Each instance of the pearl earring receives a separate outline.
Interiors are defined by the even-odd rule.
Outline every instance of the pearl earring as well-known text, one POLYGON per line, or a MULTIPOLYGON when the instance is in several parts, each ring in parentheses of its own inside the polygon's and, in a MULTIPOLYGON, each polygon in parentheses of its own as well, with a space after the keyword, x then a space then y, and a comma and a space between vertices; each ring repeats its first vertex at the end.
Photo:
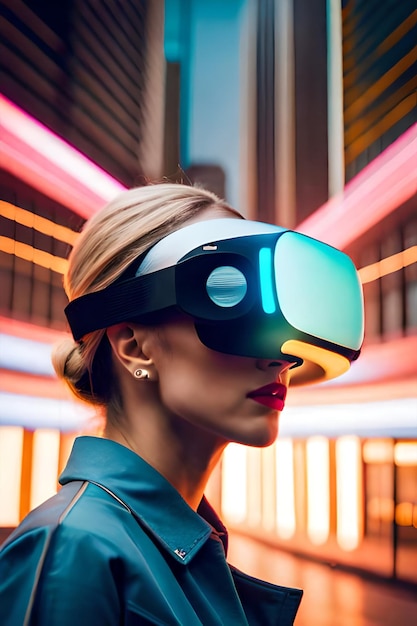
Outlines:
POLYGON ((149 377, 149 373, 147 370, 143 369, 138 369, 134 371, 134 377, 138 379, 148 379, 149 377))

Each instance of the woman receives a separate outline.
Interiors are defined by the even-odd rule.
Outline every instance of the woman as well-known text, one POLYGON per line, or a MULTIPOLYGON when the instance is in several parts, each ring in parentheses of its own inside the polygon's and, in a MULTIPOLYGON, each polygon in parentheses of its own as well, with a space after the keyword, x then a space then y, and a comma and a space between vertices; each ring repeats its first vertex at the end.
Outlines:
MULTIPOLYGON (((129 291, 118 292, 115 316, 106 317, 113 304, 111 288, 108 301, 94 301, 90 294, 103 293, 114 285, 133 284, 139 275, 163 277, 175 247, 193 248, 193 235, 214 230, 241 228, 242 216, 210 192, 184 185, 163 184, 128 190, 88 221, 70 255, 65 287, 69 300, 80 305, 68 306, 68 317, 77 341, 67 341, 54 353, 54 368, 78 397, 100 408, 105 416, 103 437, 78 437, 60 481, 63 486, 57 495, 31 513, 5 544, 0 554, 0 622, 3 626, 38 625, 196 625, 293 624, 302 591, 271 585, 248 577, 226 564, 227 532, 203 496, 207 480, 227 444, 232 441, 253 446, 266 446, 274 442, 289 380, 289 369, 298 363, 298 358, 247 356, 215 350, 203 343, 204 329, 197 330, 197 320, 177 307, 162 305, 152 314, 137 310, 122 314, 129 301, 129 291), (167 236, 175 231, 179 236, 170 240, 167 236), (192 240, 184 244, 188 231, 192 240)), ((221 303, 214 275, 209 298, 226 314, 243 295, 234 295, 231 302, 221 303)), ((170 288, 161 282, 147 298, 165 298, 170 288)), ((216 341, 216 320, 207 322, 207 333, 216 341)), ((215 254, 215 244, 202 246, 207 254, 215 254)), ((198 305, 198 294, 189 296, 190 306, 198 305)), ((246 286, 239 283, 232 293, 244 293, 246 286)), ((277 229, 262 225, 267 232, 277 229)))

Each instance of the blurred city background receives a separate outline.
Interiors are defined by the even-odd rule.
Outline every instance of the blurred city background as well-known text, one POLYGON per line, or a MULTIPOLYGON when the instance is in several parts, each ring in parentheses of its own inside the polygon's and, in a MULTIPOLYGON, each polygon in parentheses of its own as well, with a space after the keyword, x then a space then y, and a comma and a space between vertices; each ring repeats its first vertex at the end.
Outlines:
POLYGON ((357 626, 417 624, 417 0, 1 0, 0 11, 0 540, 33 508, 57 491, 57 479, 77 434, 95 431, 97 418, 86 405, 76 402, 56 379, 50 361, 51 347, 68 332, 63 312, 67 300, 61 284, 67 255, 85 220, 123 189, 159 180, 190 181, 217 192, 249 218, 293 228, 347 251, 358 268, 364 290, 366 329, 362 355, 347 374, 334 381, 290 390, 276 445, 260 451, 231 444, 211 481, 208 495, 232 532, 230 560, 244 570, 274 582, 304 587, 305 593, 297 624, 357 626))

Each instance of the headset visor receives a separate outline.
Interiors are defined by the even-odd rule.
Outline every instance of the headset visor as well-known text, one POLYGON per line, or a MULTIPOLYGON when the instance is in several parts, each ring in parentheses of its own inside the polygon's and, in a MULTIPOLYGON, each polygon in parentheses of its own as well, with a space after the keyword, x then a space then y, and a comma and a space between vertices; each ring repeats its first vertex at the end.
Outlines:
POLYGON ((147 321, 157 312, 175 308, 193 317, 198 337, 207 347, 225 353, 250 357, 294 361, 291 383, 298 384, 328 379, 339 375, 348 369, 351 362, 358 357, 363 339, 363 302, 361 286, 357 272, 350 258, 339 250, 304 235, 271 225, 235 219, 216 219, 189 225, 165 237, 150 250, 132 278, 117 281, 105 290, 84 296, 68 304, 66 313, 75 338, 80 340, 86 333, 124 321, 147 321))

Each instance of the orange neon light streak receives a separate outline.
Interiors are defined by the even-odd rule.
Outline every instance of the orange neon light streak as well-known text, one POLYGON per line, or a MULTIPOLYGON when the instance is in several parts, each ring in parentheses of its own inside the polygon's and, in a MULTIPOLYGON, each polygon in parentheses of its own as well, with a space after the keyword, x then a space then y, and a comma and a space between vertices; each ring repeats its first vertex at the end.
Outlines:
POLYGON ((376 55, 380 57, 395 45, 414 27, 417 22, 417 8, 393 31, 386 38, 378 47, 376 50, 376 55))
POLYGON ((8 237, 0 236, 0 251, 4 252, 8 254, 12 254, 20 258, 51 270, 61 274, 65 273, 67 265, 67 260, 53 255, 47 252, 35 248, 27 244, 22 243, 8 237))
POLYGON ((379 261, 364 267, 358 271, 362 284, 368 283, 378 279, 391 273, 395 272, 416 262, 417 262, 417 244, 398 253, 394 254, 379 261))
POLYGON ((64 226, 55 223, 45 218, 7 202, 0 200, 0 215, 8 219, 25 226, 33 229, 41 233, 68 244, 72 246, 75 243, 78 233, 64 226))
MULTIPOLYGON (((411 111, 415 109, 415 95, 411 94, 397 103, 393 103, 391 108, 381 117, 377 123, 372 124, 367 120, 361 119, 366 125, 366 130, 358 136, 348 145, 346 145, 345 154, 345 166, 351 163, 374 142, 380 138, 411 111)), ((417 81, 413 80, 412 82, 414 89, 417 81)), ((390 101, 394 102, 394 98, 392 96, 390 101)), ((390 105, 389 101, 385 106, 390 105)))
POLYGON ((350 106, 345 109, 344 117, 346 122, 350 123, 353 118, 361 114, 363 110, 373 102, 406 71, 417 59, 417 46, 416 46, 405 55, 383 75, 366 90, 355 99, 350 106))

